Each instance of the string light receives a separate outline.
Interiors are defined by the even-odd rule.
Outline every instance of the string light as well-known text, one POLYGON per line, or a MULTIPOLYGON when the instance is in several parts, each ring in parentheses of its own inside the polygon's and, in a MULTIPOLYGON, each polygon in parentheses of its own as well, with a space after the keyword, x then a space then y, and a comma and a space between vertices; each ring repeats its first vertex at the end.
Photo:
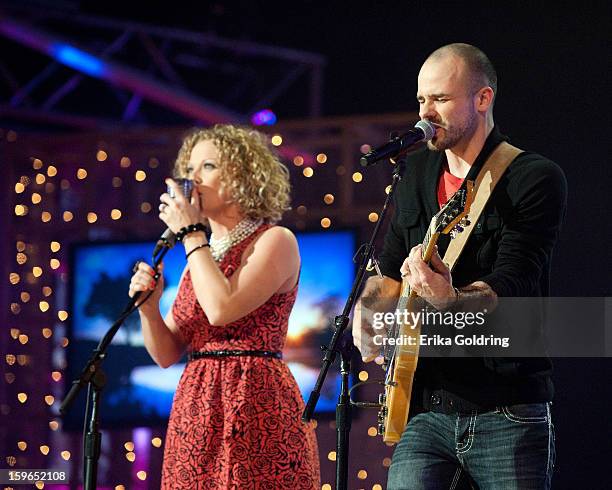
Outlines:
POLYGON ((359 479, 364 480, 367 478, 367 471, 363 469, 362 469, 358 471, 357 476, 359 479))
POLYGON ((162 442, 161 438, 157 437, 154 437, 151 442, 154 447, 159 448, 161 447, 162 443, 162 442))
POLYGON ((51 406, 53 404, 55 400, 54 396, 50 395, 46 395, 44 398, 45 402, 48 406, 51 406))
POLYGON ((53 291, 51 287, 49 286, 45 286, 42 288, 42 292, 45 297, 47 297, 51 295, 53 291))
POLYGON ((113 209, 111 212, 111 219, 116 220, 120 219, 122 215, 121 211, 118 209, 113 209))
POLYGON ((41 215, 41 221, 47 223, 45 222, 49 222, 52 218, 52 216, 50 212, 44 211, 41 215))
POLYGON ((324 153, 319 153, 318 155, 317 153, 316 159, 318 163, 323 164, 327 162, 327 155, 324 153))
POLYGON ((42 168, 43 164, 43 163, 40 159, 36 158, 34 158, 33 161, 33 168, 37 170, 42 168))
POLYGON ((326 194, 325 193, 324 200, 325 204, 330 205, 334 202, 335 198, 333 194, 328 194, 330 193, 326 194))
POLYGON ((360 381, 364 382, 368 380, 369 376, 369 374, 367 371, 363 370, 361 371, 360 371, 358 376, 360 381))
POLYGON ((367 431, 367 433, 370 437, 374 437, 374 436, 378 435, 378 432, 376 427, 369 427, 367 431))
POLYGON ((332 461, 336 461, 336 451, 330 451, 328 454, 328 460, 332 461))
POLYGON ((139 182, 141 182, 145 180, 147 176, 145 171, 141 170, 137 170, 135 174, 135 180, 139 182))
POLYGON ((37 266, 35 266, 34 268, 33 266, 32 272, 35 277, 39 277, 42 275, 43 271, 41 267, 37 266))
POLYGON ((40 173, 38 173, 35 178, 35 182, 40 185, 41 185, 46 181, 46 177, 44 174, 40 173))
POLYGON ((74 216, 72 212, 68 211, 64 211, 63 216, 63 220, 66 222, 71 222, 74 216))
POLYGON ((58 317, 60 321, 64 321, 68 318, 68 314, 66 311, 62 310, 61 310, 59 311, 58 312, 58 317))
POLYGON ((61 452, 61 456, 64 460, 68 461, 71 457, 71 452, 66 450, 61 452))
POLYGON ((137 477, 141 480, 143 481, 146 480, 147 476, 147 472, 142 470, 137 472, 137 477))
POLYGON ((52 331, 50 328, 46 327, 41 330, 43 337, 48 339, 49 338, 52 336, 52 331))
POLYGON ((330 227, 331 225, 331 219, 330 219, 326 217, 320 220, 322 221, 320 222, 321 226, 321 227, 326 229, 330 227))
POLYGON ((304 163, 304 159, 302 156, 298 155, 294 157, 293 162, 295 166, 302 166, 304 163))
POLYGON ((59 260, 54 258, 50 260, 50 265, 51 269, 55 270, 59 268, 61 264, 59 260))
POLYGON ((28 397, 26 393, 20 392, 17 396, 19 402, 23 404, 26 403, 28 397))
POLYGON ((151 157, 148 162, 148 166, 151 168, 156 168, 159 166, 159 162, 160 163, 158 159, 154 157, 151 157))
POLYGON ((377 222, 379 218, 378 214, 375 212, 371 212, 370 214, 369 212, 368 218, 370 222, 377 222))
POLYGON ((53 381, 58 382, 61 380, 62 376, 60 372, 58 371, 53 371, 52 373, 52 377, 53 381))
POLYGON ((22 450, 20 451, 25 451, 27 448, 27 443, 24 441, 19 441, 17 445, 18 449, 22 450))
POLYGON ((37 204, 41 202, 42 198, 40 194, 36 193, 33 193, 31 197, 31 200, 33 204, 37 204))
POLYGON ((123 182, 121 178, 119 177, 113 177, 112 181, 112 185, 114 188, 118 188, 121 187, 123 182))
POLYGON ((152 207, 150 203, 148 202, 142 202, 140 208, 141 212, 145 213, 149 213, 151 211, 152 207))
POLYGON ((20 182, 19 182, 15 184, 15 193, 19 193, 17 194, 24 192, 25 188, 24 184, 23 184, 20 182))
POLYGON ((135 461, 136 457, 134 452, 127 452, 125 456, 128 461, 133 462, 135 461))
POLYGON ((98 218, 97 217, 96 213, 92 212, 89 212, 87 215, 87 219, 88 223, 92 224, 96 222, 98 218))
POLYGON ((16 260, 17 264, 22 265, 26 263, 27 261, 27 255, 21 252, 20 252, 16 254, 16 260))
POLYGON ((314 174, 314 170, 310 167, 308 167, 303 169, 303 175, 308 178, 312 177, 314 174))
POLYGON ((127 168, 131 165, 131 161, 129 157, 125 156, 123 156, 120 161, 120 166, 123 168, 127 168))
POLYGON ((30 299, 30 295, 29 293, 24 291, 20 293, 20 297, 21 301, 25 303, 29 301, 30 299))
POLYGON ((130 452, 134 451, 134 444, 132 441, 128 441, 124 443, 124 447, 126 450, 126 451, 130 452))
POLYGON ((23 252, 26 248, 26 246, 24 242, 23 241, 19 241, 17 242, 16 243, 16 248, 19 252, 23 252))
POLYGON ((40 301, 39 303, 39 307, 42 312, 44 312, 48 311, 49 307, 49 303, 45 301, 40 301))
POLYGON ((354 172, 352 176, 352 180, 357 183, 361 182, 363 179, 363 175, 359 172, 354 172))
POLYGON ((49 454, 50 450, 49 446, 45 445, 43 445, 39 448, 41 453, 46 456, 47 455, 49 454))
POLYGON ((100 162, 106 161, 108 157, 108 154, 103 150, 98 150, 96 154, 96 159, 100 162))
POLYGON ((22 204, 19 204, 15 206, 14 211, 16 216, 23 216, 27 215, 28 211, 28 207, 27 206, 22 204))
POLYGON ((25 334, 20 334, 18 338, 19 342, 23 345, 24 345, 29 341, 29 337, 25 334))
POLYGON ((60 243, 56 241, 52 241, 51 243, 50 241, 50 248, 53 253, 57 252, 61 249, 61 245, 60 243))
POLYGON ((281 145, 283 141, 283 138, 279 135, 277 134, 272 136, 271 141, 272 145, 273 145, 277 147, 281 145))
POLYGON ((55 166, 51 165, 47 168, 47 175, 50 177, 56 176, 57 174, 57 169, 55 166))
POLYGON ((83 168, 79 168, 76 175, 79 180, 82 180, 86 178, 88 174, 86 170, 83 168))

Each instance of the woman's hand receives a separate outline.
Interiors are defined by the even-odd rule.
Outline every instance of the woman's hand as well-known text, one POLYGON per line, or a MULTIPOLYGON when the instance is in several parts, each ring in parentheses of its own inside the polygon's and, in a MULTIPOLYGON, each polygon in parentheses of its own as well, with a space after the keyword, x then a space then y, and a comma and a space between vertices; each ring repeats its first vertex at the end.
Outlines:
POLYGON ((160 276, 157 282, 154 278, 155 274, 155 270, 143 261, 140 261, 135 268, 135 272, 131 278, 128 295, 132 298, 136 293, 140 292, 141 296, 138 301, 138 305, 142 312, 146 314, 149 310, 158 309, 160 300, 163 290, 164 283, 163 278, 163 262, 159 267, 160 276), (141 306, 142 301, 151 290, 152 292, 151 297, 141 306))
POLYGON ((182 228, 202 221, 200 205, 200 194, 194 185, 190 202, 184 195, 180 187, 171 179, 166 179, 166 183, 174 189, 175 198, 170 197, 169 193, 165 193, 160 196, 159 217, 168 227, 175 234, 182 228))

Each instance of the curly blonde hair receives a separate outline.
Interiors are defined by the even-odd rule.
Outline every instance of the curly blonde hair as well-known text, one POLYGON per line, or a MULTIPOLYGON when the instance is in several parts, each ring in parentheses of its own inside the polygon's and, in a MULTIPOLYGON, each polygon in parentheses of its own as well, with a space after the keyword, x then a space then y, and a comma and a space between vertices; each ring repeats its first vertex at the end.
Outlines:
POLYGON ((188 173, 189 159, 194 146, 201 141, 212 141, 219 152, 220 177, 222 189, 228 192, 232 202, 238 204, 242 212, 247 216, 254 219, 261 219, 273 223, 281 219, 283 212, 290 209, 290 193, 289 172, 287 168, 272 151, 269 145, 267 136, 251 128, 224 124, 218 124, 209 129, 194 128, 184 138, 174 166, 174 177, 186 177, 188 173))

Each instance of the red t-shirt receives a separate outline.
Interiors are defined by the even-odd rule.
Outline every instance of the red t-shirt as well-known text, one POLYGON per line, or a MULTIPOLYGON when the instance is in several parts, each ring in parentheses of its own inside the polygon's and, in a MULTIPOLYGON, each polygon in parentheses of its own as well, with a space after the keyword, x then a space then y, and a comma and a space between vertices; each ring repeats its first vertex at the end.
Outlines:
POLYGON ((441 175, 439 179, 438 186, 438 190, 437 195, 440 208, 442 208, 454 193, 459 189, 462 184, 464 179, 453 175, 445 168, 441 175))

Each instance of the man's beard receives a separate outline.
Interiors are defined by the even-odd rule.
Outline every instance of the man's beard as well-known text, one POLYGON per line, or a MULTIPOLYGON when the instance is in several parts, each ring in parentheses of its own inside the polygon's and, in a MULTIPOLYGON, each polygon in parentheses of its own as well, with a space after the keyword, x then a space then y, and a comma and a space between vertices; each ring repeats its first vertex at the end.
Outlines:
POLYGON ((471 112, 467 118, 458 125, 441 126, 443 125, 437 121, 431 121, 440 125, 444 132, 444 136, 440 139, 437 135, 431 140, 427 142, 428 149, 435 151, 442 151, 456 146, 461 140, 467 136, 470 137, 474 134, 477 125, 475 112, 471 112))

